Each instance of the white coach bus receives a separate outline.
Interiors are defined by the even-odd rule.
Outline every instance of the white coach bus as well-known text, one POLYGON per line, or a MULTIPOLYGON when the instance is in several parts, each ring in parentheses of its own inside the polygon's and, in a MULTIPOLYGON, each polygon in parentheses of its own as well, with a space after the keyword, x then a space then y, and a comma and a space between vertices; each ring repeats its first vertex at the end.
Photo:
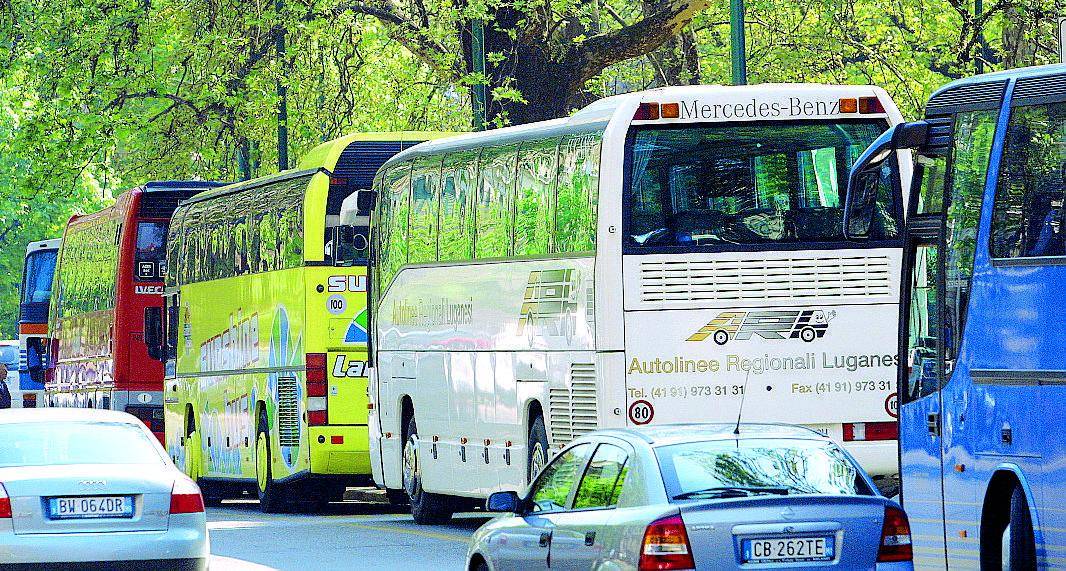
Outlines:
MULTIPOLYGON (((848 168, 867 146, 902 117, 884 90, 872 86, 762 85, 738 87, 702 86, 659 89, 602 99, 568 118, 430 141, 398 154, 377 173, 374 230, 370 443, 375 481, 395 493, 405 489, 418 522, 438 522, 494 490, 522 488, 560 446, 593 429, 659 423, 735 421, 743 408, 743 420, 803 423, 837 438, 875 475, 897 474, 895 381, 902 197, 892 195, 887 179, 878 200, 872 236, 861 242, 847 241, 841 229, 848 168)), ((910 177, 910 156, 899 154, 902 176, 910 177)))

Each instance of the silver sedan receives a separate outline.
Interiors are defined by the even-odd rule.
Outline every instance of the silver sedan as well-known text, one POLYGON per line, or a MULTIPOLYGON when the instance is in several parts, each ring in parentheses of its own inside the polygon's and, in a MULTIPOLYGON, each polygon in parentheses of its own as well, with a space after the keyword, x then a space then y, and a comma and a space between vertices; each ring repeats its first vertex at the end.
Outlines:
POLYGON ((86 409, 24 409, 0 411, 0 568, 51 569, 117 568, 172 569, 206 569, 210 557, 203 501, 196 484, 174 467, 154 436, 137 418, 122 412, 86 409))
POLYGON ((879 495, 870 479, 849 455, 829 439, 811 430, 785 425, 747 424, 735 425, 667 425, 640 429, 602 430, 578 439, 563 449, 537 477, 524 495, 501 491, 488 498, 489 510, 509 513, 486 523, 473 535, 467 563, 469 570, 552 569, 588 570, 772 569, 913 570, 909 523, 900 505, 879 495))

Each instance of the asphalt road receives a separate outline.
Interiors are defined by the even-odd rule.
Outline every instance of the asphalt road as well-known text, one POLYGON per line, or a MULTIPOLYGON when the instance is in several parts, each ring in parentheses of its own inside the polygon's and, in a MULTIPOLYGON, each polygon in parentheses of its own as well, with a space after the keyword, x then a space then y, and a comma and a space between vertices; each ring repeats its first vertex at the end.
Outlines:
POLYGON ((396 513, 385 505, 349 502, 331 504, 326 512, 314 514, 262 514, 254 501, 227 502, 220 508, 208 508, 207 515, 213 557, 211 571, 262 571, 270 569, 303 571, 371 569, 436 570, 462 570, 469 537, 488 518, 483 514, 458 514, 448 526, 417 526, 408 513, 396 513))

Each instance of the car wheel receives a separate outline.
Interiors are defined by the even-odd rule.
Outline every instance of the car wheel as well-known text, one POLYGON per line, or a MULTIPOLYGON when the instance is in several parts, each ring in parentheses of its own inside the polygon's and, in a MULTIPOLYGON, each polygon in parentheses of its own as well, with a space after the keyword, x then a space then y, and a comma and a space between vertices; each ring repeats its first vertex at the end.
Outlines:
POLYGON ((1003 570, 1018 571, 1031 571, 1036 569, 1035 542, 1031 517, 1024 492, 1020 486, 1015 486, 1011 496, 1009 522, 1003 534, 1002 566, 1003 570))
POLYGON ((256 468, 257 490, 261 511, 265 513, 283 513, 286 504, 281 484, 273 481, 272 474, 272 457, 266 412, 261 410, 258 422, 256 445, 256 468))
POLYGON ((527 447, 528 451, 527 474, 527 483, 531 482, 547 464, 549 459, 549 446, 546 432, 542 416, 537 416, 531 426, 529 434, 527 447))
POLYGON ((427 492, 422 489, 420 460, 418 448, 418 437, 416 421, 413 417, 409 420, 402 456, 402 477, 404 489, 408 497, 411 508, 411 512, 415 522, 422 525, 431 525, 447 523, 453 515, 453 508, 448 497, 438 494, 427 492))

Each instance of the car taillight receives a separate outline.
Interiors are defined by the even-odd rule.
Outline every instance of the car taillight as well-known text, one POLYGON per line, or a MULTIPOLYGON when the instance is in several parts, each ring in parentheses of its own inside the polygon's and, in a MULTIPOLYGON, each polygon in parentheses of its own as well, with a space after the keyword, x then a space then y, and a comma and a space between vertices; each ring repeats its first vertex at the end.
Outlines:
POLYGON ((877 562, 888 562, 911 561, 913 556, 912 551, 911 535, 908 518, 902 510, 891 506, 886 506, 885 511, 881 542, 877 562))
POLYGON ((309 426, 320 426, 328 424, 327 399, 326 354, 320 353, 307 353, 305 364, 305 381, 307 393, 307 418, 309 426))
POLYGON ((172 492, 170 507, 170 514, 199 513, 204 512, 204 504, 200 490, 196 484, 190 480, 184 479, 180 479, 175 482, 172 492))
POLYGON ((638 567, 639 571, 694 569, 695 565, 683 520, 679 514, 653 521, 647 528, 644 535, 638 567))
POLYGON ((2 483, 0 486, 0 519, 10 519, 12 516, 12 512, 10 499, 2 483))
POLYGON ((164 419, 164 411, 162 407, 158 406, 126 406, 124 411, 140 419, 149 429, 152 433, 163 433, 165 424, 164 419))
POLYGON ((870 423, 847 423, 843 424, 843 441, 847 442, 858 441, 877 441, 894 440, 898 439, 898 424, 895 422, 872 422, 870 423))

